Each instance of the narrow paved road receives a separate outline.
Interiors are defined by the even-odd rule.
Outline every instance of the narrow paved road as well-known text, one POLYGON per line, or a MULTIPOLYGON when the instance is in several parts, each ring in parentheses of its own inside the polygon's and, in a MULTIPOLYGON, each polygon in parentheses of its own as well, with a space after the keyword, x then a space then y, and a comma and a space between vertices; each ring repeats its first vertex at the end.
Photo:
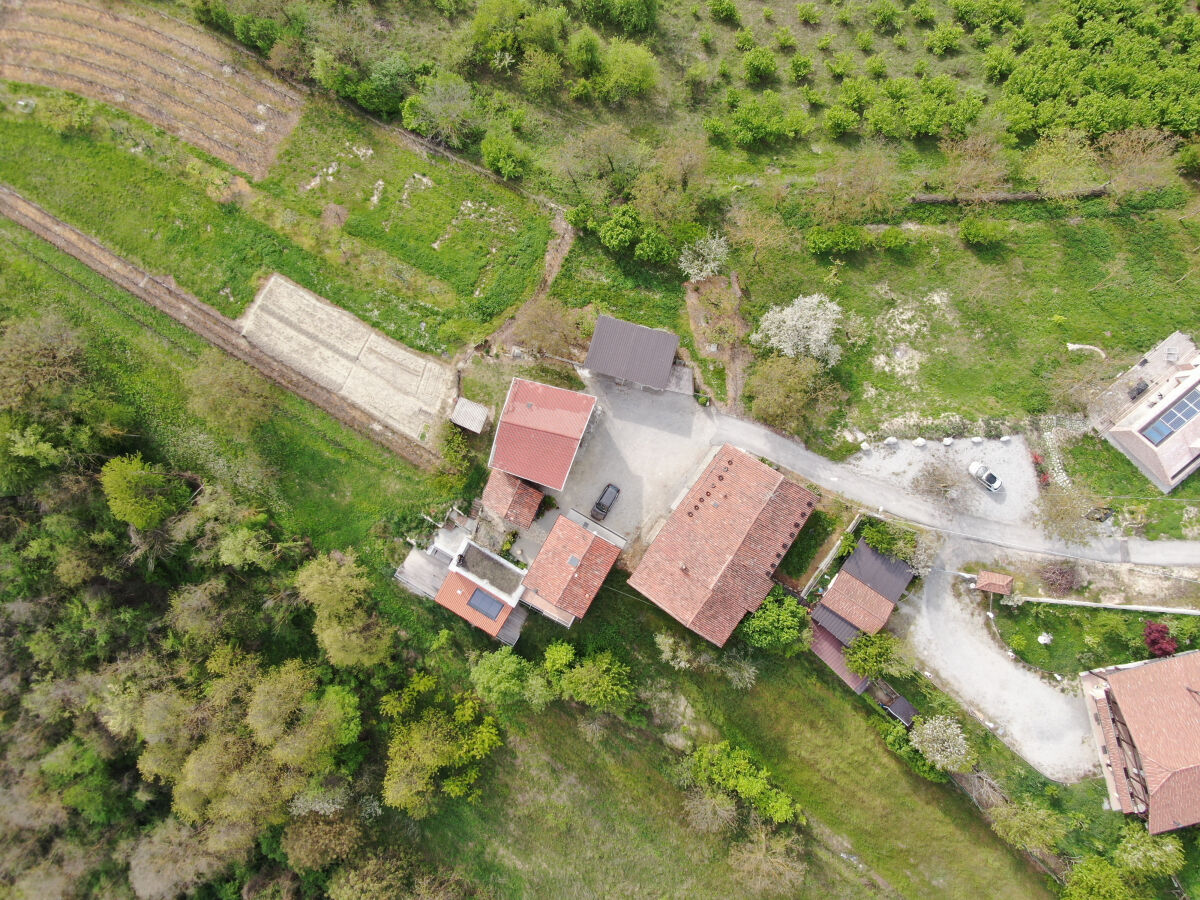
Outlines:
POLYGON ((934 570, 923 580, 923 590, 900 605, 890 624, 905 640, 919 664, 941 686, 990 727, 1008 745, 1048 778, 1072 783, 1097 772, 1097 758, 1092 742, 1086 710, 1078 695, 1076 678, 1065 676, 1061 684, 1014 660, 993 631, 977 593, 969 591, 957 570, 968 561, 990 562, 996 554, 995 547, 954 538, 947 541, 936 558, 934 570))
POLYGON ((900 486, 866 476, 845 465, 831 461, 804 448, 799 442, 780 435, 759 424, 723 414, 708 408, 703 411, 713 419, 713 443, 730 442, 748 451, 772 460, 820 486, 871 508, 934 529, 951 536, 980 541, 1018 551, 1054 554, 1101 562, 1170 566, 1200 566, 1200 541, 1150 540, 1137 538, 1097 538, 1086 544, 1071 544, 1046 536, 1038 529, 1027 525, 998 522, 977 516, 956 514, 908 493, 900 486))

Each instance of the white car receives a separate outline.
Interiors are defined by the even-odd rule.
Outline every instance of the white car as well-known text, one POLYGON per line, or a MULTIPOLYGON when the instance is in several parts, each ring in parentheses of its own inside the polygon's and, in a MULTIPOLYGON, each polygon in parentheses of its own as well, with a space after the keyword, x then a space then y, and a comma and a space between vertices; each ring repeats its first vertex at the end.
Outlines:
POLYGON ((1002 483, 999 477, 980 461, 974 461, 969 464, 968 469, 969 474, 982 483, 990 492, 998 492, 1002 487, 1002 483))

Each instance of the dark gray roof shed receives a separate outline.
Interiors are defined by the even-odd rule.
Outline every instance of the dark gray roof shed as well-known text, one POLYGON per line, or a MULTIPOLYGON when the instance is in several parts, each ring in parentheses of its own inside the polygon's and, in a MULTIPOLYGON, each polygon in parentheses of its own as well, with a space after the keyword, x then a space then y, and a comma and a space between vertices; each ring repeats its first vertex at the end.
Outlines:
POLYGON ((855 550, 842 566, 843 570, 893 603, 897 603, 913 577, 912 572, 908 565, 900 560, 880 553, 860 539, 855 550))
POLYGON ((914 706, 904 697, 899 695, 893 700, 884 706, 892 715, 906 726, 911 726, 918 712, 914 706))
POLYGON ((601 315, 597 321, 584 367, 593 372, 661 390, 667 386, 679 340, 678 336, 672 333, 601 315))
POLYGON ((848 645, 862 633, 857 627, 840 616, 832 610, 818 603, 811 611, 810 616, 813 621, 824 628, 843 645, 848 645))

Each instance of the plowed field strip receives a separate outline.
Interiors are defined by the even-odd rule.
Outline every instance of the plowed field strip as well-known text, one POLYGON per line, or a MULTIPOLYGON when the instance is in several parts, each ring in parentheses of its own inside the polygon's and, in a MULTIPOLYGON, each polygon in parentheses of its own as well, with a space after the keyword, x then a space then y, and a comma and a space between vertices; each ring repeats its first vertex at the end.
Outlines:
POLYGON ((172 98, 212 120, 220 121, 240 135, 246 129, 244 139, 254 144, 267 144, 268 138, 253 129, 257 126, 267 127, 262 117, 234 106, 146 62, 123 53, 70 36, 22 27, 18 29, 0 29, 0 44, 10 41, 18 42, 19 51, 31 52, 39 50, 72 60, 74 64, 96 72, 110 72, 123 83, 122 87, 131 92, 151 91, 155 94, 172 98), (151 83, 151 79, 165 81, 171 90, 160 88, 151 83))
MULTIPOLYGON (((130 30, 139 38, 153 38, 173 48, 175 52, 164 49, 157 51, 169 55, 186 56, 216 71, 223 71, 232 65, 229 56, 221 57, 215 53, 246 55, 245 51, 221 43, 205 32, 156 11, 147 10, 163 28, 155 28, 146 17, 123 16, 112 11, 66 0, 34 0, 21 8, 26 13, 42 13, 47 10, 54 10, 73 20, 88 22, 104 22, 121 31, 130 30), (174 32, 181 31, 188 35, 185 39, 174 32)), ((297 106, 303 103, 303 97, 285 86, 258 76, 238 67, 237 74, 242 83, 242 89, 259 88, 272 95, 285 106, 297 106)))
POLYGON ((74 74, 103 85, 127 97, 138 97, 169 113, 175 121, 186 122, 201 129, 225 145, 244 148, 251 156, 267 148, 266 139, 252 130, 235 128, 215 117, 202 107, 126 75, 101 63, 45 47, 19 47, 6 53, 6 61, 74 74))
POLYGON ((0 213, 83 263, 116 285, 158 309, 214 345, 255 368, 280 386, 313 403, 344 423, 421 467, 429 468, 437 463, 437 457, 431 451, 381 423, 360 407, 350 403, 291 368, 282 364, 249 343, 241 334, 235 322, 193 296, 161 281, 108 250, 94 240, 8 188, 0 184, 0 213))
MULTIPOLYGON (((255 100, 237 89, 235 83, 219 79, 173 56, 165 55, 150 48, 72 21, 41 17, 27 16, 11 27, 12 39, 20 40, 23 33, 52 46, 54 40, 83 48, 91 59, 101 55, 116 57, 132 67, 148 70, 156 76, 165 79, 228 109, 252 125, 260 121, 271 122, 286 121, 292 114, 255 100)), ((4 41, 6 29, 0 29, 0 42, 4 41)))
POLYGON ((116 89, 70 73, 64 72, 57 68, 0 62, 0 79, 31 83, 65 90, 125 108, 187 142, 249 173, 257 175, 265 174, 266 166, 258 159, 241 149, 208 135, 165 111, 137 98, 131 98, 116 89))

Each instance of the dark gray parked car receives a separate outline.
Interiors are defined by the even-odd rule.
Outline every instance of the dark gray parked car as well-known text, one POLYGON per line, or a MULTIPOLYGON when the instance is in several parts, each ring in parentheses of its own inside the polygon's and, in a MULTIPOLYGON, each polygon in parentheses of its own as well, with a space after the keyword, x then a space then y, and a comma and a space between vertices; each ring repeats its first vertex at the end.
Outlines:
POLYGON ((600 521, 604 520, 619 496, 620 490, 616 485, 610 483, 604 489, 602 493, 594 505, 591 512, 591 516, 595 521, 600 521))

